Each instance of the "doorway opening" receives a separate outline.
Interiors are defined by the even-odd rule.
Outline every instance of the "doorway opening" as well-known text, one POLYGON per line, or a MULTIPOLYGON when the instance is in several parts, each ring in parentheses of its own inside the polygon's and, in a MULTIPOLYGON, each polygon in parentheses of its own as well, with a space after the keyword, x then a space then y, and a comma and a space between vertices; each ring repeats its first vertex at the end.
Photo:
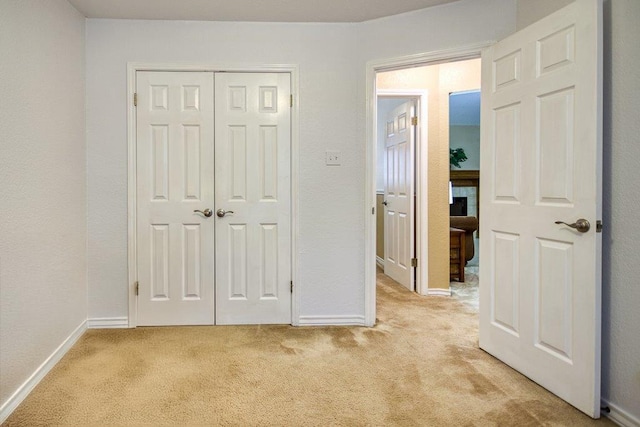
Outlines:
MULTIPOLYGON (((380 247, 387 247, 386 243, 380 242, 379 232, 385 233, 387 206, 379 204, 381 197, 381 177, 384 184, 384 172, 388 167, 386 155, 383 160, 380 150, 380 104, 378 100, 389 94, 420 90, 424 92, 423 113, 426 117, 418 122, 418 132, 424 135, 424 140, 417 140, 416 146, 414 170, 410 175, 415 181, 415 221, 413 225, 415 232, 413 245, 409 250, 415 257, 413 276, 415 280, 414 290, 422 295, 434 295, 451 296, 455 282, 465 283, 465 279, 454 269, 456 265, 464 271, 465 265, 469 260, 464 259, 466 229, 457 241, 462 243, 456 253, 460 259, 454 264, 450 242, 450 207, 448 202, 459 189, 451 181, 449 161, 450 143, 449 114, 450 94, 474 90, 480 91, 480 52, 484 46, 369 64, 367 78, 369 91, 368 152, 368 168, 372 203, 378 210, 378 214, 368 221, 369 233, 367 263, 367 324, 373 324, 375 319, 375 279, 376 269, 384 266, 385 257, 381 256, 380 247), (379 218, 384 218, 383 223, 379 225, 379 218)), ((472 202, 477 212, 479 203, 477 190, 471 194, 456 197, 467 197, 467 209, 472 202)), ((475 290, 478 284, 476 270, 467 276, 475 279, 475 290)), ((479 226, 475 216, 475 228, 467 234, 474 235, 479 226)), ((475 159, 468 164, 479 165, 478 155, 474 153, 475 159)), ((472 294, 476 308, 478 292, 472 294)), ((475 151, 479 152, 479 137, 478 133, 475 151)), ((479 170, 476 165, 475 175, 479 182, 479 170)), ((476 249, 475 236, 469 239, 476 249)), ((457 138, 451 148, 458 149, 457 138)))

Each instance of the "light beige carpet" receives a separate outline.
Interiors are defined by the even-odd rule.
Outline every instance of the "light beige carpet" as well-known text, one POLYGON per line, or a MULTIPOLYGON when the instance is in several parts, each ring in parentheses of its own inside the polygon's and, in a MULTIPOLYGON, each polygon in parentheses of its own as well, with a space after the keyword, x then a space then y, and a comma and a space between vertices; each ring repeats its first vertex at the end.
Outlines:
POLYGON ((421 297, 405 290, 385 276, 379 275, 378 292, 378 323, 376 328, 259 326, 138 328, 134 330, 89 330, 6 422, 6 426, 207 425, 250 426, 557 426, 611 425, 607 420, 594 421, 479 349, 477 343, 477 314, 454 299, 441 297, 421 297))

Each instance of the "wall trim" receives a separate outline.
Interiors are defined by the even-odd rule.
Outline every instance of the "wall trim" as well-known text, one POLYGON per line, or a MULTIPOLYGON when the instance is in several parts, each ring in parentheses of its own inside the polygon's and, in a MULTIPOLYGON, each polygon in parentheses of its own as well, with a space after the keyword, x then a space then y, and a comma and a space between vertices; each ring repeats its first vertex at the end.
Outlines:
POLYGON ((17 390, 0 407, 0 424, 2 424, 38 384, 62 358, 84 333, 87 328, 87 321, 83 320, 77 328, 58 346, 17 390))
POLYGON ((376 262, 377 266, 384 270, 384 260, 383 258, 376 255, 376 262))
POLYGON ((153 63, 127 62, 127 132, 128 154, 128 279, 127 285, 128 301, 128 327, 133 328, 137 327, 137 303, 134 284, 137 280, 136 205, 136 109, 132 102, 136 87, 136 71, 196 71, 219 72, 240 72, 287 73, 291 74, 291 93, 294 101, 291 112, 291 279, 294 285, 291 297, 291 325, 299 326, 301 295, 301 285, 298 280, 298 245, 297 241, 299 233, 299 112, 300 99, 299 94, 299 67, 295 64, 263 64, 253 65, 194 63, 153 63))
POLYGON ((123 328, 128 328, 129 326, 128 317, 111 317, 109 318, 91 318, 87 320, 87 329, 100 329, 123 328))
POLYGON ((429 288, 427 292, 428 297, 429 296, 446 296, 448 297, 452 295, 451 288, 429 288))
POLYGON ((376 207, 376 150, 377 145, 375 124, 377 95, 376 88, 376 73, 382 72, 465 59, 480 58, 482 50, 492 45, 495 41, 483 41, 474 44, 448 49, 367 62, 365 67, 366 77, 365 95, 366 99, 366 154, 364 223, 365 227, 365 284, 364 288, 365 322, 366 326, 374 326, 376 318, 376 227, 376 215, 371 215, 372 209, 376 207))
POLYGON ((300 316, 299 321, 299 326, 365 326, 365 318, 361 315, 318 315, 316 316, 300 316))
POLYGON ((602 415, 609 419, 618 425, 625 427, 640 427, 640 418, 637 417, 624 410, 615 404, 611 403, 604 399, 602 399, 602 407, 608 407, 610 410, 610 412, 601 411, 601 415, 602 415))

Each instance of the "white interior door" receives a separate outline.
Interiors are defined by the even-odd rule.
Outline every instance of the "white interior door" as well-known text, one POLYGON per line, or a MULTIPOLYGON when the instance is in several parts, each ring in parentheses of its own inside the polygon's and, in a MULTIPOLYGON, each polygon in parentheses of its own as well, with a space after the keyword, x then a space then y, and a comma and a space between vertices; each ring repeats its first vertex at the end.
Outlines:
POLYGON ((601 239, 596 230, 596 220, 601 217, 601 59, 601 3, 597 0, 580 0, 498 43, 484 53, 482 59, 482 136, 481 145, 482 195, 480 303, 480 347, 497 357, 592 417, 600 416, 601 239), (589 221, 591 228, 584 233, 555 221, 575 223, 580 217, 589 221))
POLYGON ((385 252, 384 273, 396 281, 411 290, 415 290, 414 271, 411 262, 414 255, 414 227, 415 223, 414 212, 414 156, 415 134, 412 119, 415 115, 414 101, 410 101, 399 106, 390 113, 386 121, 386 135, 385 150, 386 162, 384 203, 385 207, 385 222, 384 226, 385 240, 385 252))
POLYGON ((213 73, 195 72, 137 72, 137 197, 137 251, 139 287, 137 321, 138 325, 180 325, 213 324, 214 254, 214 219, 193 211, 214 208, 214 192, 213 73))
POLYGON ((244 324, 291 323, 291 261, 290 138, 290 75, 283 73, 262 74, 250 73, 217 73, 215 79, 216 155, 216 209, 227 213, 220 217, 216 215, 216 324, 244 324))

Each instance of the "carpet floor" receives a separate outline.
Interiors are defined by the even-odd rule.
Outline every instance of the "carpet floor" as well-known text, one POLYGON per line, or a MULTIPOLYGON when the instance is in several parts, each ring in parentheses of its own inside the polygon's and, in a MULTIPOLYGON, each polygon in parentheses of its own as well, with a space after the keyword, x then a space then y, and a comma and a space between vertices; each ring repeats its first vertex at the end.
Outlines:
POLYGON ((478 320, 475 311, 452 298, 419 296, 406 290, 384 275, 378 274, 378 322, 374 328, 348 327, 237 326, 140 328, 132 330, 89 330, 6 421, 4 426, 115 426, 138 425, 310 426, 566 426, 614 425, 605 419, 591 419, 478 348, 478 320))

